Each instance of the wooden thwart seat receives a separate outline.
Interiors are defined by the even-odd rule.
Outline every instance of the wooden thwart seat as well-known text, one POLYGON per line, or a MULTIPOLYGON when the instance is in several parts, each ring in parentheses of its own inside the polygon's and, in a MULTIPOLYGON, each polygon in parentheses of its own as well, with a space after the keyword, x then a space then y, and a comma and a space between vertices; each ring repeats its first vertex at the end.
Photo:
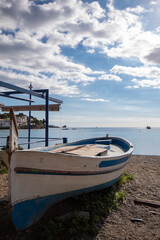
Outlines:
POLYGON ((83 145, 79 146, 71 146, 63 147, 56 149, 55 149, 49 152, 58 153, 63 153, 76 155, 85 156, 103 156, 107 154, 108 149, 102 148, 103 147, 99 147, 96 145, 83 145))

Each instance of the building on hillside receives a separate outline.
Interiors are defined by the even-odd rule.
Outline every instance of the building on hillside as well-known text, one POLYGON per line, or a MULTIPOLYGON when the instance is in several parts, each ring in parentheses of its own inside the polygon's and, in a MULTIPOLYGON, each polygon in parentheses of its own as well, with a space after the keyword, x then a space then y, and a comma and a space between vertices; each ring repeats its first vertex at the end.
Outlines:
POLYGON ((0 119, 0 128, 9 128, 10 124, 10 119, 8 118, 6 119, 0 119))
POLYGON ((27 120, 27 116, 24 116, 20 117, 16 117, 18 127, 19 126, 26 126, 28 124, 27 120))
MULTIPOLYGON (((19 127, 23 126, 27 126, 28 124, 27 120, 27 116, 24 116, 20 117, 16 117, 17 123, 17 124, 19 127)), ((4 119, 0 119, 0 128, 9 128, 10 126, 10 119, 8 118, 4 119)))

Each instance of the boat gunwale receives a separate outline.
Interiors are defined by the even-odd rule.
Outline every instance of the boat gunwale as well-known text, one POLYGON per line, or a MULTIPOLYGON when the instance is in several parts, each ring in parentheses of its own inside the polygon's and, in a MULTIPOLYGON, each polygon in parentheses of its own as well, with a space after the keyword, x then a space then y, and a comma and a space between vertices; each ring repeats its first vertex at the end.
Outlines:
MULTIPOLYGON (((53 145, 54 146, 45 147, 42 148, 42 147, 32 149, 18 150, 14 152, 17 153, 25 153, 23 152, 30 153, 35 153, 48 154, 60 156, 66 156, 79 158, 104 159, 113 159, 111 160, 117 159, 117 157, 123 158, 122 157, 131 155, 134 149, 133 144, 129 141, 124 138, 118 137, 114 137, 110 136, 108 137, 94 138, 86 139, 69 143, 63 144, 61 144, 57 146, 53 145), (111 156, 110 155, 102 156, 96 156, 78 155, 72 153, 58 152, 59 153, 49 151, 49 149, 53 148, 54 147, 54 150, 62 147, 78 145, 83 145, 77 143, 82 143, 88 141, 105 140, 111 140, 109 139, 114 139, 119 140, 127 144, 129 148, 126 152, 119 154, 111 156), (46 151, 43 151, 44 150, 46 151)), ((121 146, 117 144, 115 144, 113 145, 119 146, 121 146)))

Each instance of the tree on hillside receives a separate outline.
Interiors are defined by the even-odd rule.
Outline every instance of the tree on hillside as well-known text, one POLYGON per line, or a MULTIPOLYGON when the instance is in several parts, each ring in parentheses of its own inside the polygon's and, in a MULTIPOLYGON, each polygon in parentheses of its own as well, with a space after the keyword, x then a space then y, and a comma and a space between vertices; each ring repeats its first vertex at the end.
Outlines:
POLYGON ((10 114, 8 113, 2 113, 4 114, 0 114, 0 119, 3 119, 10 118, 10 114))

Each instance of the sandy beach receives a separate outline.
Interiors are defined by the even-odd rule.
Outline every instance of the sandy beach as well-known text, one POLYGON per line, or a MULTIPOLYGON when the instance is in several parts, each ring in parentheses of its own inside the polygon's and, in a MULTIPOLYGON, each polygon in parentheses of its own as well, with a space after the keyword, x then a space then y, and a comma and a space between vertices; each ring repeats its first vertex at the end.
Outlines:
MULTIPOLYGON (((137 198, 146 199, 160 202, 160 156, 147 156, 133 155, 130 159, 130 161, 126 168, 127 172, 134 175, 134 179, 130 182, 125 184, 122 188, 125 193, 125 201, 114 211, 107 216, 103 224, 99 226, 99 230, 97 236, 93 238, 87 237, 85 238, 78 235, 78 239, 97 240, 106 240, 104 239, 115 240, 127 239, 134 240, 160 240, 160 207, 155 207, 144 204, 136 204, 134 200, 137 198)), ((0 199, 7 195, 7 176, 8 175, 4 174, 0 176, 0 199)), ((1 233, 0 240, 3 235, 3 239, 13 239, 10 231, 8 236, 8 231, 6 227, 1 228, 1 233)), ((0 216, 2 219, 2 207, 0 207, 0 216)), ((24 237, 23 239, 29 239, 24 237)), ((12 228, 9 229, 12 231, 12 228)), ((2 222, 1 218, 0 222, 2 222)))

